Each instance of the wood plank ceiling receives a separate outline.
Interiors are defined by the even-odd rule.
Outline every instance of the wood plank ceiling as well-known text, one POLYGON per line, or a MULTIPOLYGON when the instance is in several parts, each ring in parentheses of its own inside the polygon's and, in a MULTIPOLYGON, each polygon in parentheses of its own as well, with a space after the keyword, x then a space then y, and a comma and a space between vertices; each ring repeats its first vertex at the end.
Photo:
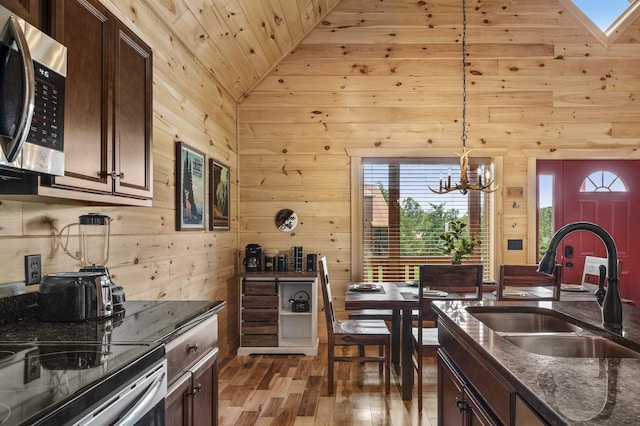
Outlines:
POLYGON ((173 29, 173 34, 234 98, 239 101, 313 29, 341 0, 203 0, 195 2, 190 0, 141 0, 149 6, 168 27, 173 29))

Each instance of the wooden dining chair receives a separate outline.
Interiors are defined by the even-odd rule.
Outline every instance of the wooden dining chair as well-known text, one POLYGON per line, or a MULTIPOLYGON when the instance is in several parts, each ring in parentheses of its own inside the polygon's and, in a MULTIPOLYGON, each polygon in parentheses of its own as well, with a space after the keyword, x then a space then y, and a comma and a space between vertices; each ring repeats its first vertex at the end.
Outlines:
POLYGON ((497 292, 497 300, 551 300, 556 301, 560 299, 561 286, 560 273, 560 265, 556 265, 556 270, 552 276, 537 272, 538 265, 534 264, 502 264, 499 269, 499 276, 497 292), (552 290, 551 296, 543 296, 537 295, 527 290, 526 287, 546 287, 552 290), (516 287, 517 289, 508 290, 507 287, 516 287))
POLYGON ((428 357, 435 357, 440 344, 438 338, 438 328, 431 326, 427 326, 426 322, 435 320, 436 316, 431 306, 432 301, 440 299, 453 300, 459 299, 470 300, 480 300, 482 297, 483 265, 479 264, 451 265, 426 264, 420 266, 420 280, 418 290, 419 305, 417 327, 412 328, 413 344, 413 365, 417 375, 418 412, 422 410, 423 388, 423 358, 428 357), (432 293, 437 291, 445 292, 438 296, 432 293))
POLYGON ((384 371, 385 393, 390 393, 390 357, 391 333, 383 320, 336 320, 326 259, 323 255, 319 261, 319 267, 327 331, 328 361, 328 394, 334 394, 334 362, 377 362, 384 371), (376 346, 378 350, 378 356, 369 356, 365 354, 351 355, 335 355, 335 347, 360 346, 365 346, 376 346))
MULTIPOLYGON (((608 258, 604 258, 592 256, 586 256, 583 271, 581 282, 582 285, 587 284, 598 284, 599 274, 599 266, 602 265, 608 268, 608 258)), ((617 276, 619 280, 620 279, 622 267, 622 262, 618 260, 617 276)))

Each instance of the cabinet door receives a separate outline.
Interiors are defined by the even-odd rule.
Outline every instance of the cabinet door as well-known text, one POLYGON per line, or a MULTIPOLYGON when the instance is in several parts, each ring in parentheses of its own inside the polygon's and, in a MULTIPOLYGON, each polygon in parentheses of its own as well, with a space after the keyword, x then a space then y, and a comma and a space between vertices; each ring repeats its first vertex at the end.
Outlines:
POLYGON ((469 388, 464 378, 447 359, 438 352, 438 414, 439 424, 452 425, 477 426, 493 426, 499 424, 487 408, 485 403, 469 388))
POLYGON ((498 426, 500 423, 496 421, 488 411, 483 403, 465 388, 464 395, 464 399, 466 403, 466 420, 465 424, 469 426, 498 426))
POLYGON ((540 419, 537 413, 518 395, 516 395, 515 402, 515 426, 543 426, 547 424, 540 419))
POLYGON ((203 357, 192 369, 192 383, 193 391, 192 393, 193 421, 192 425, 203 426, 217 425, 218 399, 218 349, 216 348, 203 357))
POLYGON ((152 125, 152 51, 132 32, 122 25, 118 24, 116 30, 117 35, 115 44, 114 67, 114 128, 115 134, 114 145, 115 165, 114 192, 122 194, 151 198, 152 194, 152 125))
POLYGON ((52 2, 52 27, 55 38, 67 47, 68 70, 65 85, 65 121, 64 130, 65 176, 53 178, 52 186, 72 187, 104 192, 112 193, 112 182, 107 173, 113 169, 110 139, 108 94, 109 90, 109 39, 113 31, 111 14, 97 0, 68 0, 52 2))
POLYGON ((28 22, 46 32, 48 29, 45 25, 46 7, 48 2, 39 0, 0 0, 0 4, 27 21, 28 22))
POLYGON ((191 409, 190 405, 191 395, 190 395, 192 387, 191 373, 186 373, 171 385, 165 398, 165 426, 178 426, 189 425, 191 421, 191 409))
POLYGON ((462 379, 453 369, 447 361, 438 353, 438 414, 439 424, 450 425, 462 425, 464 420, 463 415, 463 409, 466 403, 464 401, 464 387, 462 379))

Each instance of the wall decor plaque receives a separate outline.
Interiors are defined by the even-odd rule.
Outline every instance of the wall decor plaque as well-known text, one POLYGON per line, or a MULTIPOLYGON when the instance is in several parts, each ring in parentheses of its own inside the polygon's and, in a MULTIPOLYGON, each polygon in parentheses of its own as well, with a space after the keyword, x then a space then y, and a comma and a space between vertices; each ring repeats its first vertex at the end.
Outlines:
POLYGON ((184 142, 178 141, 176 144, 176 230, 205 230, 205 155, 200 151, 191 147, 184 142))

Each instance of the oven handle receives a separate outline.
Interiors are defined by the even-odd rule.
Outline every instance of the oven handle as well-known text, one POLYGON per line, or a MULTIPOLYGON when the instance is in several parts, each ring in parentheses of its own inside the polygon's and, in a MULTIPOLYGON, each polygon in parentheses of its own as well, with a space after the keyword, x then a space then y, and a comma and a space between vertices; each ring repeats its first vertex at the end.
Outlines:
POLYGON ((17 128, 14 139, 9 145, 5 157, 9 163, 13 162, 20 153, 30 130, 30 124, 32 120, 34 112, 35 86, 35 80, 32 59, 25 35, 16 17, 12 15, 9 20, 8 25, 11 34, 17 45, 17 49, 20 54, 23 66, 24 84, 25 90, 22 111, 20 117, 20 121, 17 128))
POLYGON ((164 371, 155 378, 153 383, 149 386, 149 391, 144 393, 144 396, 139 399, 134 405, 114 426, 124 426, 132 424, 134 420, 138 419, 143 414, 149 410, 156 394, 159 392, 162 385, 164 377, 166 373, 164 371))

